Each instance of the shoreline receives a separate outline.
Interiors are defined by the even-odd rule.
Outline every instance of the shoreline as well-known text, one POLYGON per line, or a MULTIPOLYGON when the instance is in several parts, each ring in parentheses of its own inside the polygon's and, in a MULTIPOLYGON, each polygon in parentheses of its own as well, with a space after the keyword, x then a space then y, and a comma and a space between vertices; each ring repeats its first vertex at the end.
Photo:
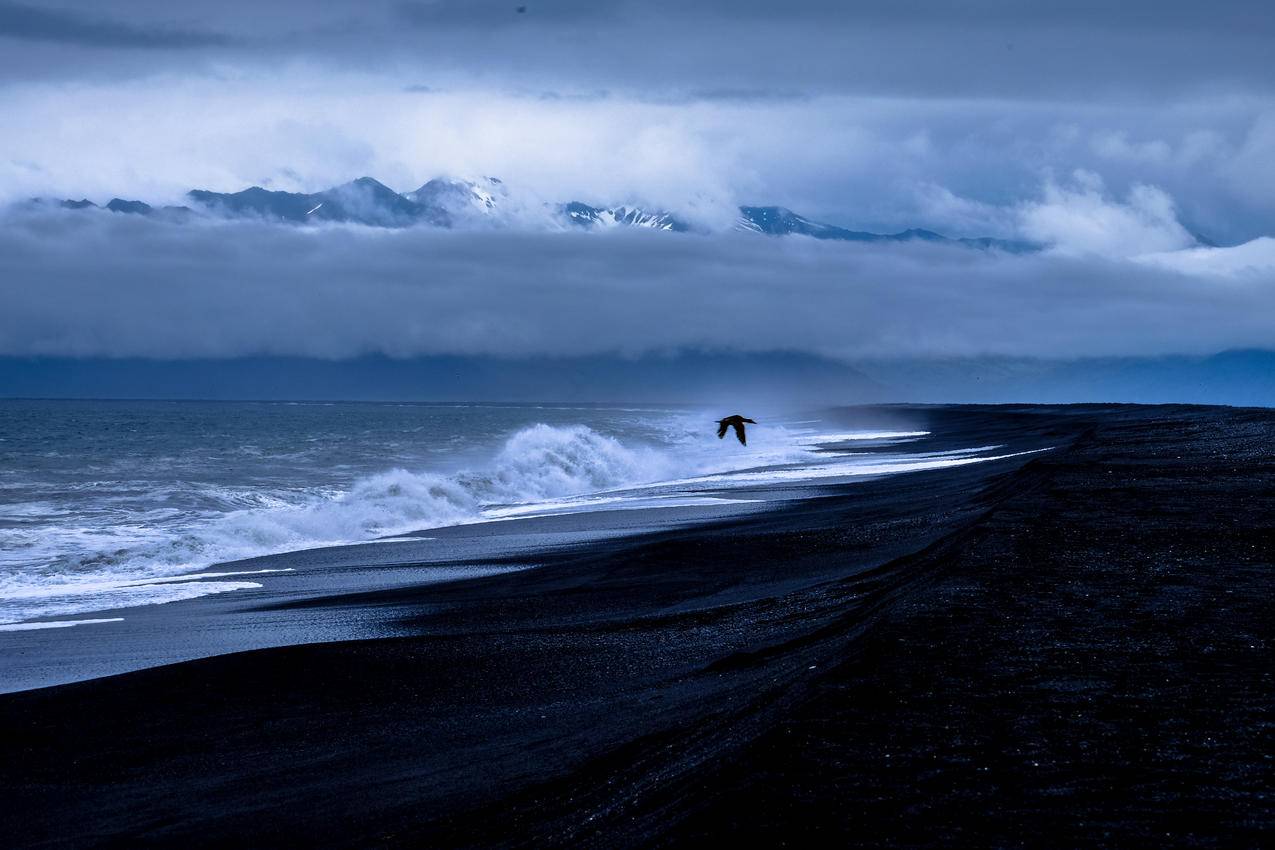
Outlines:
MULTIPOLYGON (((389 606, 323 613, 329 597, 471 580, 511 571, 531 569, 560 551, 711 521, 718 514, 743 515, 762 508, 743 503, 735 507, 643 509, 641 517, 616 516, 621 511, 597 511, 583 514, 492 520, 430 529, 394 538, 299 550, 216 564, 198 572, 249 580, 258 586, 175 601, 96 610, 73 615, 54 615, 0 633, 0 695, 66 684, 225 654, 310 643, 385 637, 406 633, 393 619, 406 613, 389 606), (84 629, 95 629, 89 641, 72 626, 45 628, 46 622, 86 623, 84 629), (287 615, 291 602, 321 614, 287 615), (275 616, 261 616, 269 608, 275 616)), ((163 581, 186 582, 192 577, 178 574, 163 581)))
POLYGON ((465 580, 554 560, 561 550, 709 524, 776 510, 884 475, 910 475, 927 467, 1021 460, 1051 447, 1010 427, 996 430, 984 416, 967 425, 957 420, 940 435, 924 430, 898 431, 898 410, 883 411, 856 408, 851 420, 894 424, 890 427, 828 434, 809 451, 833 466, 762 466, 619 488, 525 506, 497 506, 483 511, 493 515, 404 533, 382 540, 357 540, 214 563, 194 572, 120 583, 105 592, 118 596, 125 587, 160 596, 159 600, 48 613, 41 618, 0 626, 0 694, 52 686, 233 652, 319 642, 383 637, 412 633, 394 621, 411 613, 386 605, 336 612, 322 600, 349 594, 465 580), (290 602, 307 603, 309 614, 288 613, 290 602), (615 498, 615 506, 589 503, 608 496, 615 498))
POLYGON ((722 836, 891 847, 941 843, 956 834, 976 843, 1006 844, 1051 836, 1061 843, 1245 845, 1275 821, 1259 791, 1271 776, 1255 737, 1270 719, 1270 692, 1256 648, 1272 586, 1270 496, 1275 413, 1252 409, 1085 407, 1012 410, 957 408, 931 411, 950 426, 999 430, 1058 445, 1055 452, 822 488, 822 495, 744 517, 641 533, 547 552, 537 568, 456 582, 359 590, 271 603, 257 612, 341 618, 372 610, 401 633, 377 638, 260 649, 0 697, 0 782, 12 796, 0 822, 17 846, 85 846, 114 841, 191 847, 224 844, 359 846, 670 845, 722 836), (1192 812, 1197 826, 1178 832, 1182 812, 1192 812))

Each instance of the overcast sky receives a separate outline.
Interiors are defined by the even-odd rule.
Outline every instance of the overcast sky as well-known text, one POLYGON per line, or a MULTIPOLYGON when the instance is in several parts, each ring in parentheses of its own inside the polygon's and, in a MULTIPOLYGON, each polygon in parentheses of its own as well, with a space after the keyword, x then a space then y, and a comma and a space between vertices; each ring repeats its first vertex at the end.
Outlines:
POLYGON ((174 200, 192 186, 234 191, 252 183, 311 191, 367 173, 405 191, 438 174, 500 176, 523 191, 557 200, 570 196, 601 203, 641 200, 712 220, 739 203, 776 203, 856 227, 923 225, 967 233, 1014 228, 1003 208, 1040 197, 1048 183, 1082 169, 1097 175, 1119 196, 1143 182, 1168 194, 1186 225, 1217 241, 1237 242, 1275 231, 1275 17, 1265 2, 1144 0, 1031 3, 1020 0, 709 2, 557 0, 519 4, 486 0, 363 0, 359 2, 95 0, 0 2, 0 198, 47 193, 174 200))
POLYGON ((0 353, 237 354, 283 346, 290 353, 589 350, 707 344, 729 347, 802 346, 833 354, 1006 353, 1057 355, 1204 351, 1269 342, 1275 260, 1264 236, 1275 233, 1275 18, 1266 2, 935 0, 843 2, 528 1, 448 0, 325 2, 94 0, 0 3, 0 202, 40 195, 175 202, 191 187, 233 191, 253 184, 310 192, 366 174, 406 191, 435 176, 497 175, 529 200, 648 203, 726 229, 738 204, 781 204, 818 219, 874 231, 926 226, 950 234, 1027 238, 1052 246, 1044 257, 1008 258, 927 249, 795 244, 734 236, 585 239, 559 235, 382 234, 341 228, 316 245, 306 233, 236 226, 189 227, 55 216, 5 225, 0 353), (364 319, 323 340, 320 330, 355 306, 364 319), (1199 236, 1230 246, 1221 253, 1194 248, 1199 236), (580 333, 580 304, 589 303, 590 331, 580 333))

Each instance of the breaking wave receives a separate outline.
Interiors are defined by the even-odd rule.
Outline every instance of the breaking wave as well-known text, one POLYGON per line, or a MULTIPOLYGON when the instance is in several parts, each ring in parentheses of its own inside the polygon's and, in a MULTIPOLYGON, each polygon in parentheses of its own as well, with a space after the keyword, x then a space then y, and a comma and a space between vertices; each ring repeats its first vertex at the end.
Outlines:
POLYGON ((246 582, 196 582, 181 587, 156 582, 216 563, 307 548, 352 543, 430 528, 482 520, 486 507, 540 501, 646 482, 669 476, 676 466, 669 456, 656 448, 626 446, 583 425, 560 427, 537 424, 513 433, 485 468, 451 475, 393 469, 359 479, 344 490, 301 493, 255 493, 212 488, 205 494, 225 509, 183 528, 164 527, 159 518, 138 517, 137 525, 106 528, 63 528, 49 540, 49 528, 33 529, 28 541, 14 531, 9 537, 24 545, 24 563, 0 566, 0 624, 57 613, 104 609, 111 600, 122 605, 144 597, 151 602, 174 601, 200 595, 257 586, 246 582))
MULTIPOLYGON (((625 442, 583 425, 533 424, 514 431, 470 468, 450 473, 395 468, 358 477, 357 467, 346 485, 333 488, 329 470, 308 462, 295 473, 253 483, 252 467, 242 467, 233 483, 193 483, 206 459, 152 480, 97 480, 91 475, 65 485, 65 491, 81 501, 38 500, 6 506, 0 527, 0 626, 35 618, 183 600, 198 596, 260 587, 248 572, 189 575, 214 564, 310 548, 357 543, 439 527, 549 512, 640 506, 676 497, 684 504, 712 504, 714 497, 682 491, 678 485, 694 483, 699 491, 728 489, 760 480, 746 470, 776 469, 780 479, 827 461, 818 446, 850 440, 907 441, 925 432, 864 432, 826 434, 774 424, 758 430, 745 450, 731 442, 727 451, 700 414, 632 418, 625 442)), ((120 454, 118 462, 143 473, 156 463, 171 466, 171 459, 120 454)), ((433 436, 450 441, 442 448, 445 463, 458 430, 442 430, 433 436)))

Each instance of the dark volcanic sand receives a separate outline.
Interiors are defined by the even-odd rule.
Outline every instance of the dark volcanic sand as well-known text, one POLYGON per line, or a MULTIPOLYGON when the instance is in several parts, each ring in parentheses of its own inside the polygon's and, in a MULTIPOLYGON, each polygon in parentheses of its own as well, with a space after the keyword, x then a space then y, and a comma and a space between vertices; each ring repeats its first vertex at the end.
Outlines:
POLYGON ((1271 640, 1275 547, 1275 411, 1196 408, 931 408, 935 432, 1035 434, 1055 451, 1005 461, 863 482, 762 516, 605 543, 556 556, 540 569, 470 581, 324 600, 319 605, 414 604, 419 637, 301 646, 230 655, 0 698, 0 835, 5 846, 702 846, 717 838, 759 846, 1270 846, 1275 823, 1271 640))

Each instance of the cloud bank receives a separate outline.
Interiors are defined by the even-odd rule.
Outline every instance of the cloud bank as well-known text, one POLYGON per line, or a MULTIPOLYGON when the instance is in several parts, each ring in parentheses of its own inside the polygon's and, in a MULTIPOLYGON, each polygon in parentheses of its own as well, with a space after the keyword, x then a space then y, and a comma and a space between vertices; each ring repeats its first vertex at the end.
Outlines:
POLYGON ((522 356, 652 353, 690 348, 729 351, 793 350, 837 358, 1023 356, 1051 358, 1209 353, 1232 348, 1268 346, 1275 337, 1275 258, 1263 243, 1234 249, 1156 253, 1148 260, 1054 253, 1016 257, 918 244, 879 246, 727 233, 710 236, 631 232, 600 234, 506 232, 388 231, 348 226, 305 229, 242 223, 179 225, 108 213, 60 213, 7 219, 0 228, 0 272, 6 282, 5 310, 0 313, 0 356, 215 358, 264 355, 342 358, 374 353, 400 357, 435 354, 522 356))
POLYGON ((1165 192, 1185 226, 1218 242, 1237 243, 1275 232, 1275 173, 1268 153, 1275 136, 1275 100, 1262 98, 1196 99, 1160 104, 1026 104, 1010 100, 921 100, 833 95, 784 100, 710 99, 671 101, 638 94, 556 99, 499 86, 405 90, 409 77, 333 73, 331 69, 299 66, 269 72, 225 68, 221 74, 158 76, 126 81, 31 82, 0 87, 5 132, 0 140, 0 202, 42 195, 107 200, 114 196, 175 204, 192 187, 232 192, 251 186, 312 192, 367 174, 407 191, 436 176, 497 176, 534 199, 579 200, 596 205, 635 204, 669 209, 686 218, 720 224, 741 204, 786 206, 815 218, 857 229, 887 232, 922 226, 956 235, 1016 236, 1018 206, 1040 200, 1044 183, 1076 194, 1076 171, 1099 176, 1103 195, 1126 202, 1139 185, 1165 192))
POLYGON ((811 0, 788 3, 557 0, 528 4, 524 15, 502 0, 342 0, 326 3, 191 0, 179 5, 153 0, 61 0, 54 6, 0 2, 0 202, 42 194, 175 202, 191 187, 233 192, 251 185, 311 192, 367 173, 403 190, 436 176, 496 175, 538 197, 666 207, 687 218, 721 222, 737 204, 777 204, 853 229, 885 232, 920 226, 960 235, 1014 236, 1018 206, 1039 200, 1039 186, 1052 181, 1070 192, 1076 170, 1101 176, 1107 195, 1127 204, 1141 185, 1165 192, 1186 229, 1230 245, 1275 232, 1275 67, 1269 58, 1275 19, 1261 0, 1130 0, 1120 3, 911 0, 878 5, 811 0))

